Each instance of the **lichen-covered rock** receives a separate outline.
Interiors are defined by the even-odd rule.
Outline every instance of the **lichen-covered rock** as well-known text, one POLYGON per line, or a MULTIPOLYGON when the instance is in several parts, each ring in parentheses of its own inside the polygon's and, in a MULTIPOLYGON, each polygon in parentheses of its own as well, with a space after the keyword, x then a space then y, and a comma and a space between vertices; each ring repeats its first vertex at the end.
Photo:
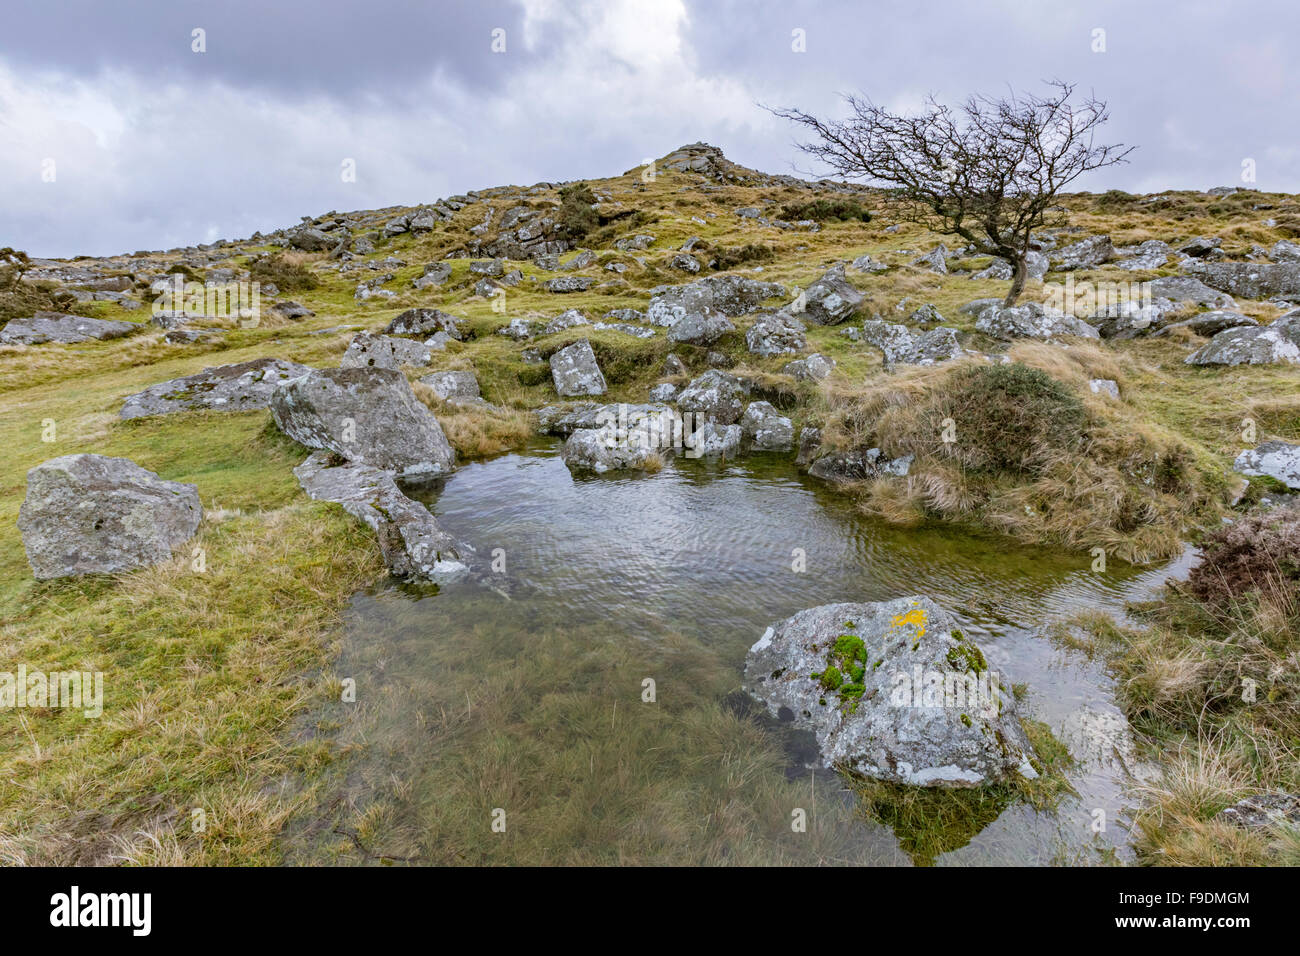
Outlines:
POLYGON ((1294 490, 1300 490, 1300 445, 1275 440, 1265 442, 1252 449, 1243 450, 1234 461, 1234 470, 1247 476, 1267 476, 1281 482, 1294 490))
POLYGON ((1300 326, 1286 325, 1280 327, 1275 323, 1269 326, 1231 328, 1216 334, 1211 341, 1188 357, 1184 362, 1195 365, 1215 365, 1300 364, 1300 326))
POLYGON ((589 341, 582 339, 554 353, 550 358, 549 362, 555 388, 560 396, 567 397, 604 394, 607 386, 589 341))
POLYGON ((1212 288, 1248 299, 1263 299, 1275 296, 1300 296, 1300 262, 1290 262, 1273 264, 1242 262, 1211 262, 1195 261, 1187 264, 1185 270, 1212 288))
POLYGON ((748 390, 741 381, 729 373, 711 368, 692 381, 677 397, 677 407, 684 412, 692 412, 700 421, 715 421, 724 425, 734 424, 740 419, 744 405, 744 399, 748 390))
POLYGON ((553 293, 562 294, 587 291, 596 281, 590 277, 580 276, 566 276, 549 279, 542 285, 546 290, 553 293))
POLYGON ((990 306, 981 313, 976 323, 977 330, 999 339, 1031 338, 1049 340, 1067 336, 1096 339, 1100 337, 1097 329, 1080 319, 1033 302, 1011 307, 990 306))
POLYGON ((863 339, 881 349, 888 364, 908 364, 928 366, 957 357, 962 353, 954 329, 941 327, 928 330, 916 337, 905 325, 887 323, 881 320, 867 320, 863 326, 863 339))
POLYGON ((793 315, 784 309, 772 314, 759 317, 746 332, 746 343, 749 351, 760 356, 769 357, 773 355, 797 353, 806 346, 806 327, 793 315))
POLYGON ((458 318, 434 308, 416 308, 407 310, 394 318, 384 330, 385 334, 396 335, 423 336, 433 334, 440 331, 444 332, 454 339, 461 339, 461 334, 457 326, 458 318))
POLYGON ((1188 319, 1161 326, 1155 335, 1167 335, 1176 330, 1183 329, 1202 336, 1211 337, 1227 329, 1258 326, 1257 320, 1237 312, 1226 310, 1214 310, 1195 315, 1188 319))
POLYGON ((788 374, 799 380, 814 381, 819 381, 827 379, 835 367, 835 361, 819 353, 814 353, 806 357, 792 361, 783 366, 781 370, 783 374, 788 374))
POLYGON ((847 281, 843 263, 831 268, 804 291, 804 308, 800 315, 815 324, 824 326, 837 324, 851 317, 863 300, 863 296, 847 281))
POLYGON ((1167 276, 1150 280, 1146 285, 1153 300, 1167 299, 1177 303, 1189 302, 1218 309, 1234 309, 1236 304, 1233 297, 1224 292, 1211 288, 1196 278, 1189 276, 1167 276))
POLYGON ((1175 307, 1175 303, 1167 299, 1155 299, 1150 301, 1140 300, 1127 300, 1108 304, 1088 318, 1087 322, 1094 327, 1102 338, 1124 340, 1148 333, 1158 328, 1165 315, 1175 307))
POLYGON ((653 296, 646 310, 646 319, 657 326, 670 327, 688 315, 712 309, 732 318, 753 312, 767 299, 784 295, 786 290, 781 284, 759 281, 729 274, 706 277, 680 286, 658 286, 651 290, 653 296))
POLYGON ((547 322, 542 331, 544 335, 555 334, 573 327, 590 324, 589 320, 579 311, 575 309, 569 309, 547 322))
POLYGON ((419 379, 422 384, 429 386, 438 398, 456 404, 477 404, 481 399, 480 386, 474 372, 469 370, 452 370, 432 373, 419 379))
POLYGON ((366 367, 398 369, 404 366, 418 367, 430 365, 431 353, 429 347, 418 341, 381 334, 360 331, 353 339, 339 363, 341 368, 366 367))
POLYGON ((441 582, 457 577, 469 568, 465 562, 471 549, 441 530, 426 507, 403 494, 390 471, 355 462, 335 462, 331 452, 316 451, 293 471, 301 486, 310 498, 337 503, 376 532, 382 556, 391 573, 400 578, 418 577, 441 582))
POLYGON ((1091 379, 1089 382, 1089 389, 1094 394, 1104 395, 1110 398, 1119 399, 1120 395, 1118 384, 1115 380, 1107 379, 1091 379))
POLYGON ((310 373, 312 368, 282 359, 264 358, 236 364, 207 368, 193 375, 156 384, 126 398, 119 414, 122 420, 191 410, 244 411, 267 408, 274 390, 282 383, 310 373))
POLYGON ((1058 270, 1069 270, 1094 268, 1103 264, 1115 256, 1115 252, 1110 236, 1094 236, 1066 246, 1058 250, 1053 257, 1058 270))
POLYGON ((1117 249, 1115 253, 1126 256, 1114 263, 1115 267, 1131 271, 1141 271, 1158 269, 1164 266, 1172 252, 1168 244, 1159 240, 1147 240, 1130 249, 1117 249))
POLYGON ((434 415, 415 396, 403 373, 394 369, 359 368, 318 370, 280 385, 272 395, 270 406, 276 425, 290 437, 309 448, 333 451, 349 460, 394 472, 399 478, 424 479, 446 474, 454 469, 454 452, 434 415))
POLYGON ((735 330, 734 324, 722 313, 712 309, 707 309, 698 313, 686 315, 669 329, 667 336, 670 342, 703 346, 710 345, 726 334, 735 330))
POLYGON ((680 424, 669 406, 661 404, 641 405, 602 405, 582 411, 580 418, 570 419, 581 422, 582 426, 571 430, 561 451, 561 458, 572 471, 589 471, 598 474, 622 470, 644 470, 657 467, 664 458, 674 454, 682 437, 680 424))
POLYGON ((27 493, 19 512, 18 525, 30 565, 38 580, 88 574, 117 573, 152 566, 167 560, 196 533, 203 513, 195 485, 167 481, 129 460, 90 454, 75 454, 52 459, 34 467, 27 473, 27 493))
POLYGON ((812 476, 835 483, 859 481, 871 478, 890 476, 900 477, 908 475, 913 459, 912 454, 896 459, 890 459, 878 448, 855 448, 825 454, 813 460, 807 472, 812 476))
POLYGON ((739 453, 742 437, 742 427, 737 424, 725 424, 712 420, 697 424, 696 428, 684 436, 683 444, 687 457, 734 457, 739 453))
POLYGON ((11 319, 0 331, 0 344, 41 344, 49 342, 68 344, 94 340, 104 340, 122 337, 142 328, 135 323, 97 319, 40 310, 32 316, 11 319))
POLYGON ((742 438, 753 450, 764 451, 786 451, 792 446, 794 434, 792 421, 778 413, 774 406, 765 401, 758 401, 750 404, 745 410, 740 422, 742 438))
POLYGON ((1300 827, 1300 795, 1283 792, 1272 792, 1252 795, 1221 811, 1216 816, 1217 820, 1247 829, 1259 829, 1277 826, 1300 827))
POLYGON ((770 627, 746 655, 744 690, 764 704, 772 716, 814 732, 824 765, 896 784, 930 787, 971 787, 1036 776, 1034 750, 1019 721, 1009 683, 990 670, 979 647, 957 629, 948 613, 924 596, 882 602, 829 604, 804 610, 770 627))

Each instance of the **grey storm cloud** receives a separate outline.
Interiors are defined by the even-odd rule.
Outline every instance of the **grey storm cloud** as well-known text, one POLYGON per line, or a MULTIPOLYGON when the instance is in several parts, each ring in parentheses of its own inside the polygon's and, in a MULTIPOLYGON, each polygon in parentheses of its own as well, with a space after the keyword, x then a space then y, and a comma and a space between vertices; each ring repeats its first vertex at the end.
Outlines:
POLYGON ((1300 25, 1290 0, 1035 3, 1019 0, 901 4, 837 0, 551 0, 417 2, 333 0, 294 4, 247 0, 69 0, 9 4, 0 36, 0 242, 43 255, 102 254, 242 237, 324 212, 423 202, 475 187, 614 175, 687 142, 706 139, 745 165, 776 172, 802 167, 793 129, 762 109, 760 103, 836 114, 839 92, 859 92, 893 108, 910 109, 931 92, 946 100, 1029 89, 1058 76, 1110 102, 1112 119, 1105 137, 1139 147, 1130 164, 1105 171, 1079 188, 1149 191, 1240 183, 1243 162, 1251 161, 1261 189, 1300 191, 1300 98, 1295 97, 1292 60, 1300 25), (206 53, 190 49, 195 28, 205 30, 206 53), (493 52, 493 30, 503 30, 504 52, 493 52), (349 160, 357 170, 355 183, 339 176, 349 160))

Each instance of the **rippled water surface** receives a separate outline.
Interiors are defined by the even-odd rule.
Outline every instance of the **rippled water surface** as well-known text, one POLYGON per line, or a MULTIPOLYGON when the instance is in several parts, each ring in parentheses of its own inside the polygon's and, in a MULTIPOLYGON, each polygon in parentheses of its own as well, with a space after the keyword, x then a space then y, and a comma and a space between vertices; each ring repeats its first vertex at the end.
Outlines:
POLYGON ((429 500, 443 527, 474 546, 484 563, 504 560, 504 573, 422 595, 387 587, 354 598, 338 673, 356 680, 358 701, 324 726, 350 749, 334 776, 328 819, 296 827, 298 853, 315 858, 490 863, 808 863, 909 864, 908 842, 865 812, 837 774, 805 770, 807 742, 766 720, 739 692, 745 652, 770 623, 815 604, 927 594, 956 615, 1004 679, 1027 685, 1023 715, 1045 722, 1077 758, 1068 780, 1076 793, 1046 812, 1016 803, 956 834, 934 863, 1098 863, 1125 856, 1124 784, 1138 768, 1101 669, 1042 635, 1045 625, 1084 609, 1116 609, 1160 583, 1172 570, 1091 572, 1089 556, 1022 548, 1000 538, 977 538, 942 529, 898 529, 864 517, 835 492, 798 474, 788 460, 680 461, 653 475, 574 479, 549 444, 459 469, 429 500), (808 817, 807 833, 791 829, 796 808, 808 817), (647 679, 653 682, 655 702, 643 702, 647 679), (1097 810, 1105 811, 1106 829, 1096 833, 1097 810))

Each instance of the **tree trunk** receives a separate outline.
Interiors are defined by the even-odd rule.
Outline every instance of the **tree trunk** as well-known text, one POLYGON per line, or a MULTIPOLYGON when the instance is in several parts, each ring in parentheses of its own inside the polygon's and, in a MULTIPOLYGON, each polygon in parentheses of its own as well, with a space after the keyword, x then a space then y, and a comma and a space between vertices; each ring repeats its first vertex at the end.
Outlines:
POLYGON ((1014 270, 1011 287, 1003 303, 1004 308, 1014 306, 1024 288, 1027 278, 1027 265, 1026 256, 1022 253, 1010 259, 1014 270))

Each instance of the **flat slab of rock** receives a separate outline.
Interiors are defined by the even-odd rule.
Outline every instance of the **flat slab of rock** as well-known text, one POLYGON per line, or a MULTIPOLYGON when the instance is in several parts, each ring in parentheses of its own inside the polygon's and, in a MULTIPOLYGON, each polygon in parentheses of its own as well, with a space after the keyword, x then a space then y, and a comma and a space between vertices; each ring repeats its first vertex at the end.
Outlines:
POLYGON ((370 367, 397 369, 405 366, 418 367, 429 365, 432 359, 430 347, 418 341, 381 334, 361 332, 354 337, 340 362, 341 368, 370 367))
POLYGON ((1186 264, 1185 270, 1212 288, 1248 299, 1262 299, 1278 296, 1300 296, 1300 263, 1267 264, 1240 262, 1205 262, 1197 261, 1186 264))
POLYGON ((127 419, 195 410, 244 411, 267 408, 275 388, 287 381, 311 373, 311 367, 280 359, 266 358, 236 364, 207 368, 193 375, 157 384, 127 398, 119 414, 121 419, 127 419))
POLYGON ((27 477, 27 494, 19 513, 18 525, 30 564, 37 579, 131 571, 165 562, 195 534, 203 515, 196 485, 166 481, 128 459, 88 454, 75 454, 52 459, 29 470, 27 477))
POLYGON ((568 397, 605 394, 606 382, 597 362, 594 352, 588 340, 582 339, 552 354, 549 361, 555 388, 559 396, 568 397))
POLYGON ((421 578, 442 582, 459 576, 469 569, 465 562, 470 549, 439 528, 433 516, 424 505, 406 496, 397 485, 392 472, 356 462, 337 461, 332 452, 317 451, 293 470, 301 486, 310 498, 337 503, 376 532, 385 564, 394 576, 402 578, 421 578))
POLYGON ((1281 482, 1294 490, 1300 490, 1300 446, 1281 441, 1267 441, 1252 449, 1243 450, 1234 461, 1234 471, 1249 476, 1267 476, 1281 482))
POLYGON ((711 345, 726 334, 735 330, 734 324, 722 313, 712 309, 707 309, 698 313, 693 313, 684 317, 670 328, 667 334, 669 341, 675 344, 680 343, 702 346, 711 345))
POLYGON ((0 344, 41 344, 50 342, 68 344, 94 340, 106 340, 122 337, 139 330, 142 326, 127 322, 105 320, 45 311, 36 313, 32 317, 11 319, 0 332, 0 344))
POLYGON ((1035 754, 1018 718, 1009 682, 989 670, 979 647, 956 628, 950 615, 928 598, 917 596, 882 602, 831 604, 804 610, 770 627, 746 655, 744 690, 764 704, 772 716, 815 733, 825 768, 839 767, 873 779, 924 787, 972 787, 1038 775, 1032 763, 1035 754))
POLYGON ((317 370, 278 386, 269 405, 277 425, 285 434, 309 448, 332 451, 350 460, 393 472, 402 479, 424 479, 446 474, 454 470, 454 452, 435 416, 417 399, 404 375, 395 369, 359 368, 317 370))

